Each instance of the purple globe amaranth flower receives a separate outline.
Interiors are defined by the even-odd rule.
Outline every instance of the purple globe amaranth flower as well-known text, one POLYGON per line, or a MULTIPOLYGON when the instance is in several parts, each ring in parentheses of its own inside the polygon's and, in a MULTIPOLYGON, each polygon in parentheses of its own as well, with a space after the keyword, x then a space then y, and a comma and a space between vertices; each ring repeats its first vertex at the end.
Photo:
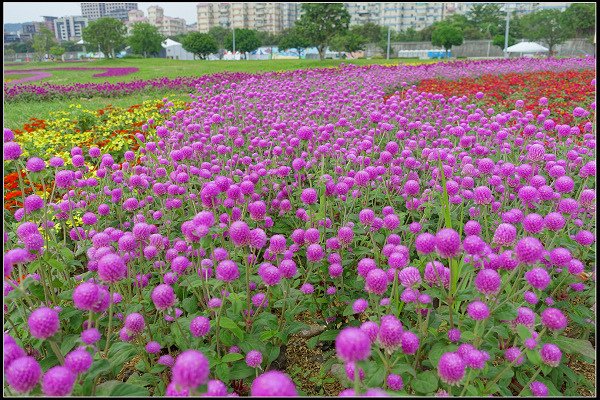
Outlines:
POLYGON ((389 351, 392 351, 401 346, 403 329, 401 322, 393 315, 385 315, 381 317, 379 330, 378 335, 378 339, 381 346, 389 351))
POLYGON ((172 382, 167 385, 165 392, 166 397, 167 396, 174 397, 189 397, 190 393, 190 390, 188 389, 178 387, 175 383, 172 382))
POLYGON ((157 359, 157 364, 164 365, 170 367, 171 367, 174 365, 175 361, 171 355, 165 354, 167 355, 160 356, 158 360, 157 359))
POLYGON ((160 352, 162 348, 162 347, 159 343, 155 341, 151 341, 146 344, 145 349, 149 354, 156 354, 160 352))
POLYGON ((386 379, 387 386, 391 389, 397 391, 398 391, 402 390, 404 386, 402 377, 400 375, 394 374, 389 374, 386 379))
POLYGON ((501 278, 498 272, 494 270, 490 269, 484 269, 479 271, 474 281, 476 289, 481 293, 487 295, 496 293, 499 291, 501 284, 501 278))
POLYGON ((175 303, 176 297, 173 288, 170 286, 165 284, 161 284, 156 287, 152 290, 151 298, 155 306, 159 310, 165 310, 170 307, 175 303))
POLYGON ((526 280, 530 285, 536 289, 540 290, 544 290, 551 282, 551 278, 547 271, 543 268, 533 268, 524 274, 526 280))
POLYGON ((546 385, 541 382, 537 381, 535 381, 531 383, 529 387, 534 397, 544 397, 548 396, 549 392, 549 391, 546 385))
POLYGON ((94 306, 99 300, 99 291, 98 287, 95 283, 89 282, 83 282, 74 289, 73 294, 73 299, 75 307, 82 310, 92 310, 94 306))
POLYGON ((227 388, 225 384, 221 381, 219 380, 209 380, 207 386, 207 391, 206 396, 222 397, 227 396, 227 388))
POLYGON ((386 272, 380 269, 374 269, 368 272, 366 277, 366 281, 365 290, 376 294, 381 295, 387 291, 388 281, 386 272))
POLYGON ((360 361, 369 358, 371 351, 371 342, 368 335, 359 328, 347 327, 340 332, 336 338, 336 353, 339 358, 346 362, 360 361))
POLYGON ((452 385, 457 385, 461 382, 465 375, 466 364, 463 360, 458 354, 449 352, 451 353, 444 353, 439 360, 437 368, 440 379, 447 384, 452 385))
POLYGON ((562 311, 556 308, 546 308, 541 314, 541 320, 543 325, 549 329, 553 331, 558 331, 562 330, 566 328, 568 323, 566 316, 562 312, 562 311))
POLYGON ((367 300, 361 298, 356 300, 355 300, 352 306, 352 309, 355 314, 359 314, 364 312, 368 307, 368 303, 367 300))
POLYGON ((225 282, 231 282, 235 280, 240 277, 239 269, 236 263, 230 260, 223 260, 217 265, 216 272, 216 278, 225 282))
POLYGON ((487 352, 478 350, 474 348, 466 350, 462 356, 461 356, 467 367, 480 370, 484 368, 487 361, 490 357, 487 352))
POLYGON ((422 254, 429 254, 436 250, 435 249, 436 241, 435 236, 429 233, 425 232, 418 235, 415 241, 415 247, 418 252, 422 254))
POLYGON ((200 351, 194 350, 187 350, 178 355, 172 370, 172 382, 183 388, 189 389, 193 389, 207 382, 209 373, 209 364, 208 360, 200 351))
POLYGON ((461 241, 458 232, 450 228, 444 228, 437 233, 435 237, 435 243, 436 249, 439 255, 444 258, 448 258, 455 257, 459 253, 461 245, 461 241))
POLYGON ((360 329, 368 335, 371 342, 372 343, 374 343, 377 339, 379 328, 379 327, 376 322, 370 321, 365 321, 360 327, 360 329))
POLYGON ((56 334, 60 327, 58 312, 52 309, 45 307, 41 307, 31 313, 28 319, 28 325, 32 336, 39 339, 46 339, 56 334))
POLYGON ((324 256, 324 252, 322 247, 318 244, 310 244, 306 250, 306 254, 308 261, 312 262, 316 262, 321 261, 324 256))
POLYGON ((4 345, 3 355, 4 367, 4 373, 7 369, 13 361, 19 358, 26 356, 25 351, 20 347, 14 342, 5 342, 4 345))
POLYGON ((419 337, 415 334, 409 331, 403 331, 401 338, 401 343, 402 351, 406 354, 411 355, 416 353, 419 347, 420 342, 419 337))
POLYGON ((318 199, 318 195, 316 190, 311 188, 308 188, 304 189, 301 195, 301 199, 303 203, 307 205, 311 205, 316 203, 318 199))
POLYGON ((398 278, 402 286, 407 287, 413 287, 417 285, 421 282, 421 278, 420 273, 418 269, 414 267, 406 267, 398 272, 398 278))
POLYGON ((47 396, 67 396, 71 394, 77 377, 77 375, 67 368, 62 366, 56 366, 49 369, 44 375, 42 379, 42 392, 47 396))
POLYGON ((461 337, 461 331, 457 328, 452 328, 454 329, 450 329, 447 334, 448 338, 449 341, 455 343, 459 342, 461 337))
POLYGON ((141 314, 137 313, 131 313, 126 317, 125 321, 124 326, 130 334, 136 335, 141 333, 145 327, 145 323, 144 318, 141 314))
POLYGON ((127 276, 127 267, 123 258, 116 254, 107 254, 101 258, 98 262, 98 275, 100 279, 104 281, 109 283, 113 283, 117 282, 121 280, 127 276))
POLYGON ((89 328, 81 332, 81 338, 82 342, 88 345, 92 345, 100 340, 101 336, 100 332, 95 328, 89 328))
POLYGON ((13 390, 18 393, 28 393, 36 386, 40 379, 42 372, 40 365, 33 357, 28 356, 24 356, 13 361, 7 369, 5 373, 6 381, 11 388, 13 390))
POLYGON ((522 364, 524 360, 524 356, 522 354, 521 350, 517 347, 509 347, 504 353, 504 355, 507 361, 514 364, 516 366, 518 366, 522 364))
POLYGON ((534 311, 527 307, 519 307, 517 310, 517 316, 513 322, 516 325, 521 324, 531 328, 535 325, 535 321, 536 315, 534 311))
POLYGON ((208 334, 210 330, 210 320, 203 316, 199 316, 195 318, 190 322, 190 329, 192 336, 197 337, 202 337, 208 334))
POLYGON ((512 244, 516 238, 517 231, 514 225, 506 223, 501 223, 496 230, 494 234, 493 241, 495 243, 502 246, 508 246, 512 244))
POLYGON ((525 264, 532 265, 536 263, 541 259, 544 248, 541 242, 537 238, 531 237, 525 237, 518 241, 514 249, 518 261, 525 264))
POLYGON ((296 388, 292 380, 285 374, 279 371, 271 370, 260 375, 253 381, 251 386, 250 395, 254 397, 266 396, 273 397, 277 396, 284 397, 294 397, 298 395, 296 388))
POLYGON ((550 343, 546 343, 548 344, 544 344, 540 350, 540 355, 543 362, 548 365, 552 367, 556 367, 559 365, 562 358, 562 353, 558 346, 550 343))
POLYGON ((467 313, 469 317, 475 320, 483 320, 489 318, 490 312, 486 304, 480 301, 474 301, 467 306, 467 313))
MULTIPOLYGON (((354 381, 355 377, 356 369, 356 363, 354 362, 349 362, 345 363, 345 369, 347 378, 351 381, 354 381)), ((358 373, 359 377, 358 377, 360 381, 364 380, 365 376, 365 373, 363 368, 358 368, 358 373)))
POLYGON ((93 358, 87 350, 83 346, 71 352, 65 356, 65 361, 64 365, 74 374, 81 374, 87 372, 91 366, 93 362, 93 358))
POLYGON ((247 365, 250 367, 254 368, 259 367, 263 360, 262 355, 259 351, 255 350, 251 350, 246 356, 245 360, 247 365))

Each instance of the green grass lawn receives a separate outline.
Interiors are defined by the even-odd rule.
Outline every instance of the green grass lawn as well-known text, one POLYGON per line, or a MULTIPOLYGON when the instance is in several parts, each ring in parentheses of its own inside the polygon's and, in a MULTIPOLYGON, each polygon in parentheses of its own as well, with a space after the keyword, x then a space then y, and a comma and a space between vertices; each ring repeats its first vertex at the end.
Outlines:
POLYGON ((96 78, 92 77, 97 71, 50 71, 54 76, 30 83, 35 84, 45 82, 53 84, 69 84, 77 82, 84 83, 95 82, 99 83, 107 81, 112 83, 142 79, 144 80, 162 77, 174 78, 181 76, 198 76, 223 72, 241 72, 254 73, 312 68, 336 67, 341 63, 346 63, 358 65, 389 64, 413 64, 434 61, 430 60, 406 59, 387 60, 383 59, 331 60, 250 60, 228 61, 189 61, 152 58, 148 59, 130 59, 100 60, 76 63, 44 62, 28 63, 21 66, 5 66, 4 70, 40 69, 45 68, 68 67, 139 67, 139 72, 122 77, 96 78))
MULTIPOLYGON (((127 76, 106 78, 95 78, 91 76, 100 71, 51 71, 52 76, 30 84, 50 83, 66 85, 76 83, 103 82, 107 81, 113 83, 124 81, 142 80, 164 77, 173 78, 181 76, 198 76, 223 72, 240 72, 255 73, 313 68, 336 67, 341 63, 349 63, 357 65, 390 64, 414 64, 436 62, 432 60, 404 59, 387 60, 383 59, 333 60, 252 60, 226 61, 189 61, 152 58, 148 59, 130 59, 100 60, 77 63, 45 62, 28 63, 18 66, 5 66, 3 70, 15 70, 63 67, 139 67, 139 72, 127 76)), ((80 103, 86 108, 99 109, 109 105, 127 107, 151 99, 161 99, 165 97, 172 99, 190 99, 187 93, 175 93, 171 90, 143 91, 142 92, 117 98, 104 98, 100 97, 87 99, 55 100, 40 102, 12 102, 4 104, 4 127, 15 129, 20 128, 32 117, 43 119, 49 118, 50 112, 63 109, 69 104, 80 103)), ((4 77, 11 79, 17 75, 8 76, 4 77)))

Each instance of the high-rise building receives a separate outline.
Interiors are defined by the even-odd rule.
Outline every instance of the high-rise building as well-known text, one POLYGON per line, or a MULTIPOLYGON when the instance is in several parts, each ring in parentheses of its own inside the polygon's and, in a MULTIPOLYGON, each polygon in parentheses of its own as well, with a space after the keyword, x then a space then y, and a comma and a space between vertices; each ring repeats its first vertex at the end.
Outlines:
POLYGON ((78 16, 65 16, 54 20, 54 24, 55 36, 59 41, 79 41, 82 37, 82 33, 83 29, 88 25, 88 19, 84 17, 78 16))
POLYGON ((363 3, 344 3, 351 16, 351 25, 360 25, 370 22, 391 28, 397 31, 404 31, 409 28, 417 30, 421 30, 434 23, 443 19, 445 10, 445 3, 434 3, 428 2, 412 3, 392 3, 388 2, 382 3, 367 2, 363 3))
POLYGON ((208 32, 209 29, 216 26, 251 29, 274 33, 278 33, 285 29, 290 28, 294 24, 298 17, 299 4, 295 3, 199 3, 197 6, 197 29, 201 32, 208 32))
POLYGON ((163 8, 156 6, 152 6, 148 8, 148 23, 149 23, 155 26, 159 29, 160 33, 166 36, 173 36, 186 33, 187 27, 185 19, 180 18, 176 18, 165 16, 163 8))
POLYGON ((125 21, 127 20, 129 11, 138 9, 138 3, 81 3, 82 16, 91 21, 104 17, 110 17, 125 21))
POLYGON ((56 35, 55 30, 54 21, 59 18, 58 17, 48 16, 43 16, 43 23, 48 29, 52 31, 54 35, 56 35))

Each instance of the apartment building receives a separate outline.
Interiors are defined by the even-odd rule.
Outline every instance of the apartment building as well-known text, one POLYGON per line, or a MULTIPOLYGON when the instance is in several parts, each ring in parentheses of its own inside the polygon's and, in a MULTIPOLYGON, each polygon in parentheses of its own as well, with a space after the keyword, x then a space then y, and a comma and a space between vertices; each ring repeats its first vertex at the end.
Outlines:
POLYGON ((148 16, 147 18, 149 23, 155 26, 159 29, 160 33, 166 36, 173 36, 186 33, 187 31, 186 23, 185 19, 181 18, 175 18, 164 15, 164 9, 158 6, 152 6, 148 8, 148 16))
POLYGON ((81 3, 81 8, 82 16, 91 21, 104 17, 112 17, 123 21, 127 21, 129 11, 138 9, 138 3, 81 3))
POLYGON ((285 29, 290 28, 294 24, 298 17, 298 12, 300 5, 296 3, 199 3, 197 6, 197 29, 201 32, 207 32, 211 27, 218 26, 236 28, 252 29, 274 33, 278 33, 285 29))
POLYGON ((88 25, 88 19, 84 17, 80 16, 65 16, 54 20, 54 25, 55 37, 60 41, 79 41, 82 37, 82 32, 84 28, 88 25))

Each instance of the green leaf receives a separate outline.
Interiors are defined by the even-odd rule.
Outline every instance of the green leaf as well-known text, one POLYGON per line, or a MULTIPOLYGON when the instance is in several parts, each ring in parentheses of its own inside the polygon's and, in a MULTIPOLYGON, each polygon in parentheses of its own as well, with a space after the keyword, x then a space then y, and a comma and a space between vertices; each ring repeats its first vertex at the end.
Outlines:
POLYGON ((513 307, 508 304, 506 304, 499 309, 494 312, 494 317, 499 320, 503 320, 510 321, 514 320, 517 316, 517 312, 513 307))
POLYGON ((231 368, 230 372, 230 379, 233 380, 244 379, 251 376, 255 374, 255 373, 254 369, 250 367, 243 363, 237 363, 231 368))
POLYGON ((530 362, 537 366, 541 364, 541 357, 538 351, 532 350, 525 350, 526 355, 530 362))
POLYGON ((230 331, 240 340, 244 340, 244 333, 240 327, 231 319, 227 317, 221 317, 219 324, 220 326, 221 327, 230 331))
POLYGON ((97 386, 96 393, 97 396, 127 397, 128 396, 147 396, 150 394, 146 388, 118 381, 107 381, 97 386))
POLYGON ((594 362, 596 359, 596 354, 595 350, 590 342, 586 340, 581 339, 577 339, 566 337, 557 337, 552 340, 562 350, 569 354, 577 353, 589 358, 591 358, 594 362))
POLYGON ((242 359, 245 357, 241 354, 237 353, 230 353, 225 355, 224 355, 222 359, 220 360, 224 363, 227 363, 237 361, 242 359))
POLYGON ((531 337, 531 333, 529 329, 525 326, 521 324, 518 324, 516 327, 517 332, 519 336, 522 340, 525 340, 531 337))
POLYGON ((427 371, 419 374, 411 383, 414 390, 422 394, 429 394, 433 393, 437 390, 438 386, 438 379, 436 375, 433 371, 427 371))
POLYGON ((62 355, 66 355, 70 350, 72 350, 75 345, 79 339, 80 335, 67 335, 67 336, 63 338, 62 342, 60 345, 60 350, 62 354, 62 355))
POLYGON ((368 388, 369 387, 382 387, 385 376, 385 369, 383 365, 379 364, 377 364, 374 370, 370 371, 368 375, 369 378, 368 378, 366 383, 368 388))
POLYGON ((338 330, 327 330, 319 335, 319 340, 322 341, 334 341, 338 335, 340 331, 338 330))
POLYGON ((229 382, 230 378, 230 370, 229 366, 226 365, 228 364, 219 364, 214 369, 216 377, 222 381, 226 384, 229 382))
POLYGON ((402 375, 403 373, 407 373, 414 377, 418 376, 417 375, 416 372, 413 367, 407 364, 401 364, 396 366, 391 370, 395 373, 399 375, 402 375))
POLYGON ((196 300, 195 297, 186 297, 182 302, 182 308, 186 311, 191 314, 195 313, 198 309, 198 305, 196 300))

